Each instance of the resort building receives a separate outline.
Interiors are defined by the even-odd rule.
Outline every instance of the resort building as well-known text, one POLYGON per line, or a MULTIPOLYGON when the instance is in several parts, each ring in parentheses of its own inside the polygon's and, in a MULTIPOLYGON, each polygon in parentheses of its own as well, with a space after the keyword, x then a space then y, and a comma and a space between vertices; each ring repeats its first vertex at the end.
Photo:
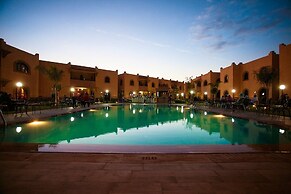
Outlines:
POLYGON ((15 99, 24 98, 51 97, 54 92, 53 89, 54 83, 47 75, 43 74, 39 71, 39 66, 48 69, 55 67, 64 73, 59 84, 58 82, 58 93, 60 98, 65 97, 79 96, 87 92, 92 97, 101 100, 107 99, 108 100, 113 99, 117 100, 118 96, 118 71, 113 71, 81 66, 71 64, 70 62, 66 64, 39 60, 39 54, 31 54, 6 44, 3 39, 0 39, 0 49, 1 53, 0 70, 0 75, 1 85, 0 90, 6 92, 11 95, 11 97, 15 99))
POLYGON ((220 92, 218 89, 215 93, 213 89, 213 88, 219 85, 220 81, 220 73, 218 72, 212 72, 211 70, 206 74, 202 75, 192 80, 192 85, 190 93, 190 95, 194 95, 196 97, 200 99, 208 99, 219 98, 220 94, 220 92))
POLYGON ((130 74, 126 72, 118 75, 118 70, 114 71, 101 69, 97 67, 88 67, 76 65, 69 63, 61 63, 39 60, 39 54, 31 54, 9 45, 2 39, 0 39, 0 91, 10 94, 12 99, 45 97, 46 98, 51 98, 56 88, 59 98, 78 96, 86 93, 93 98, 100 101, 110 101, 125 100, 129 99, 135 102, 159 102, 166 103, 171 100, 200 99, 219 99, 223 96, 230 95, 234 98, 238 98, 242 94, 252 97, 256 94, 260 101, 265 101, 270 98, 277 101, 283 93, 291 96, 291 78, 289 69, 291 66, 291 44, 287 45, 283 44, 279 45, 279 55, 272 51, 267 55, 258 59, 245 63, 233 63, 229 66, 220 68, 220 72, 214 72, 210 70, 209 72, 193 79, 188 83, 164 79, 162 78, 130 74), (268 85, 260 83, 256 78, 255 74, 267 67, 274 72, 276 76, 272 78, 272 82, 268 85), (62 78, 58 81, 54 81, 40 71, 41 68, 50 69, 56 69, 63 72, 62 78))
POLYGON ((180 95, 184 96, 185 91, 184 82, 175 81, 162 79, 146 76, 129 74, 125 72, 119 75, 119 98, 130 99, 134 99, 138 102, 145 102, 143 101, 150 102, 168 102, 169 95, 173 95, 175 100, 180 97, 180 95))
POLYGON ((0 70, 0 75, 1 85, 0 90, 11 95, 11 98, 16 99, 25 98, 25 99, 42 97, 43 98, 51 98, 54 93, 55 84, 59 98, 78 96, 82 95, 86 93, 93 98, 100 101, 117 101, 118 99, 131 99, 137 97, 142 97, 142 103, 146 97, 151 102, 156 102, 157 98, 165 93, 167 94, 173 92, 183 96, 185 91, 184 82, 160 79, 147 76, 135 75, 125 73, 118 75, 118 70, 114 71, 101 69, 95 66, 95 68, 76 65, 71 64, 70 62, 65 64, 56 62, 44 61, 39 59, 39 54, 34 55, 9 45, 2 39, 0 39, 0 49, 1 53, 0 70), (49 78, 48 75, 41 73, 40 69, 44 69, 42 68, 49 70, 56 69, 63 72, 61 80, 56 82, 49 78))
POLYGON ((241 63, 235 64, 234 62, 229 66, 223 68, 221 67, 219 73, 210 72, 192 79, 191 84, 194 91, 193 92, 195 97, 203 99, 209 98, 210 99, 218 99, 222 97, 222 96, 231 95, 232 98, 239 98, 240 94, 248 95, 251 99, 256 94, 260 101, 266 102, 266 98, 271 99, 274 101, 278 100, 282 93, 286 94, 291 95, 290 85, 291 81, 290 72, 289 68, 291 67, 291 44, 287 45, 281 44, 279 47, 279 55, 272 51, 267 55, 258 59, 245 63, 241 63), (260 83, 257 79, 255 74, 259 72, 266 67, 270 68, 275 75, 272 79, 272 81, 269 86, 265 84, 260 83), (214 84, 219 82, 216 95, 209 95, 214 84))

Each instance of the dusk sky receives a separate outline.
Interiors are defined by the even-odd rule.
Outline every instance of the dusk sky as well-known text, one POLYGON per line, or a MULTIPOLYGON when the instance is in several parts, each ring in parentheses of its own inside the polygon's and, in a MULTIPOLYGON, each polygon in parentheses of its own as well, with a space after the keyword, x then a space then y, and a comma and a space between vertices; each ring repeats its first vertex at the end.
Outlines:
POLYGON ((118 70, 119 74, 124 72, 174 80, 185 81, 185 77, 196 76, 206 73, 210 70, 219 72, 220 67, 227 67, 232 63, 247 62, 264 56, 273 50, 278 54, 278 47, 280 43, 291 44, 291 0, 250 0, 246 1, 240 0, 219 1, 215 0, 70 0, 0 0, 0 36, 9 44, 33 54, 39 53, 42 60, 64 63, 72 62, 72 64, 111 70, 118 70))

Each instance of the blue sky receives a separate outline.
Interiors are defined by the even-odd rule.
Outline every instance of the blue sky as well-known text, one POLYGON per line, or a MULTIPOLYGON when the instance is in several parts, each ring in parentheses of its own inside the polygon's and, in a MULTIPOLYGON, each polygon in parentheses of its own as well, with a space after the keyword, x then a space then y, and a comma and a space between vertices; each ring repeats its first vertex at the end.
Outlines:
POLYGON ((121 73, 125 72, 176 80, 185 81, 185 77, 196 76, 206 73, 210 70, 219 71, 220 67, 226 67, 232 63, 247 62, 264 56, 273 50, 278 53, 278 45, 282 43, 291 44, 291 1, 287 0, 274 1, 268 0, 231 0, 227 1, 209 0, 78 0, 0 0, 0 35, 8 44, 32 53, 40 53, 40 59, 45 60, 78 65, 97 67, 102 69, 117 70, 121 73))

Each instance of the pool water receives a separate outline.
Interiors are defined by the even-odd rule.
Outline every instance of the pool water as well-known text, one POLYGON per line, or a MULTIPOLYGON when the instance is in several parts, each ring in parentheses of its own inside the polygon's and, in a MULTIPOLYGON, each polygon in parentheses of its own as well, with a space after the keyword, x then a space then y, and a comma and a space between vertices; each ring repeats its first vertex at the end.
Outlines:
POLYGON ((91 144, 96 145, 170 145, 228 145, 273 144, 291 144, 291 133, 283 129, 270 125, 263 124, 258 122, 219 115, 178 106, 138 105, 131 104, 129 105, 104 107, 97 109, 49 118, 50 119, 25 124, 21 124, 9 126, 1 130, 1 142, 51 144, 63 145, 61 144, 87 145, 91 144))

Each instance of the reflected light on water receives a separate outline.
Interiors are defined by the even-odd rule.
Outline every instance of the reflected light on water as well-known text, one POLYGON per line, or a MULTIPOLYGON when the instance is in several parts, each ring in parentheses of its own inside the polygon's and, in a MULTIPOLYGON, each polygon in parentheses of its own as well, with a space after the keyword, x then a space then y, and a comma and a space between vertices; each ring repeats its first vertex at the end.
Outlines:
POLYGON ((285 130, 281 129, 279 129, 279 132, 282 134, 286 133, 285 132, 285 130))
POLYGON ((72 122, 75 120, 74 117, 71 117, 70 120, 72 122))
POLYGON ((35 126, 48 124, 48 122, 46 121, 34 121, 30 123, 28 123, 28 125, 35 126))
POLYGON ((109 115, 107 112, 105 115, 106 119, 109 115))
POLYGON ((194 116, 192 112, 190 115, 190 118, 193 118, 194 116))
POLYGON ((232 123, 236 122, 235 121, 234 118, 231 119, 232 123))
POLYGON ((204 113, 205 117, 207 114, 206 110, 204 113))
POLYGON ((93 112, 98 111, 95 109, 91 109, 88 111, 93 112))
POLYGON ((22 127, 16 127, 16 132, 19 133, 22 131, 22 127))
POLYGON ((222 115, 214 115, 214 117, 219 118, 224 118, 226 116, 222 115))

